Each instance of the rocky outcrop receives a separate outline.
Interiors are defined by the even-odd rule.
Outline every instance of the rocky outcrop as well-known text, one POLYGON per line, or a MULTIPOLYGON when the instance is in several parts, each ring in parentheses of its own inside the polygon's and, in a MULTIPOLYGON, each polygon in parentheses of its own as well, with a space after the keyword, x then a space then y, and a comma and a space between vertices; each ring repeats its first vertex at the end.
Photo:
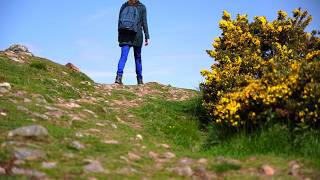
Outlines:
POLYGON ((4 51, 0 53, 4 54, 7 58, 8 58, 13 61, 21 63, 24 63, 28 60, 27 59, 34 56, 29 50, 26 46, 18 44, 14 44, 4 51))
POLYGON ((77 72, 81 72, 80 69, 73 64, 71 63, 67 63, 65 66, 70 69, 77 72))

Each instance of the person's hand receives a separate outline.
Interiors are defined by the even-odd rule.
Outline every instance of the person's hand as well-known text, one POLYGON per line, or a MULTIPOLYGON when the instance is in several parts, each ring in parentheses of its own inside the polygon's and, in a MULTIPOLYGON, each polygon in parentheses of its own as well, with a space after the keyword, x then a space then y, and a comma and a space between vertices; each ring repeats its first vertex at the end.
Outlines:
POLYGON ((150 42, 150 40, 149 39, 145 39, 145 46, 148 46, 150 42))

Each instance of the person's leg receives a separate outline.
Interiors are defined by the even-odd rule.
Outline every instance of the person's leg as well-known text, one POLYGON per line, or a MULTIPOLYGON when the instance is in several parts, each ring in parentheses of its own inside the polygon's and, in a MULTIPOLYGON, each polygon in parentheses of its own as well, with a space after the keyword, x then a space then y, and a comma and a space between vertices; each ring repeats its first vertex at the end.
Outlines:
POLYGON ((123 72, 128 56, 130 50, 130 46, 129 45, 125 45, 121 47, 121 56, 118 63, 117 77, 116 78, 115 83, 122 84, 122 78, 123 72))
POLYGON ((134 55, 135 59, 136 71, 137 76, 138 84, 143 84, 142 79, 142 64, 141 51, 142 47, 140 46, 141 47, 136 47, 135 45, 134 50, 134 55))
POLYGON ((123 76, 121 75, 123 75, 123 71, 127 60, 130 49, 130 46, 129 45, 125 45, 121 47, 121 55, 118 65, 117 75, 123 76))

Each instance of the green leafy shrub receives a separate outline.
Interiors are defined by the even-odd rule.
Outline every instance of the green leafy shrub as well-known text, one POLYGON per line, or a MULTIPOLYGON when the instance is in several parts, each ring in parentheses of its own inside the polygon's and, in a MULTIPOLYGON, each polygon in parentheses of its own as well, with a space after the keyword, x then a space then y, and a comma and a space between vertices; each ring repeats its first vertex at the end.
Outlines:
POLYGON ((47 71, 47 67, 46 64, 39 62, 32 62, 30 65, 30 67, 41 70, 43 70, 47 71))

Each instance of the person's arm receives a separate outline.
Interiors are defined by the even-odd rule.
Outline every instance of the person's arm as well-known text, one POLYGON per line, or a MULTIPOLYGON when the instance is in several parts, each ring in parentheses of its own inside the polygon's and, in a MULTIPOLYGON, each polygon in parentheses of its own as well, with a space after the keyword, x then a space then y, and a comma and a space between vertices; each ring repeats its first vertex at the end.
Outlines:
POLYGON ((125 4, 123 4, 120 9, 119 14, 118 22, 118 26, 119 28, 120 18, 121 14, 124 8, 125 8, 125 4))
POLYGON ((147 16, 147 12, 146 8, 144 8, 142 20, 142 25, 145 36, 145 45, 148 45, 149 44, 149 40, 150 38, 148 29, 147 16))

